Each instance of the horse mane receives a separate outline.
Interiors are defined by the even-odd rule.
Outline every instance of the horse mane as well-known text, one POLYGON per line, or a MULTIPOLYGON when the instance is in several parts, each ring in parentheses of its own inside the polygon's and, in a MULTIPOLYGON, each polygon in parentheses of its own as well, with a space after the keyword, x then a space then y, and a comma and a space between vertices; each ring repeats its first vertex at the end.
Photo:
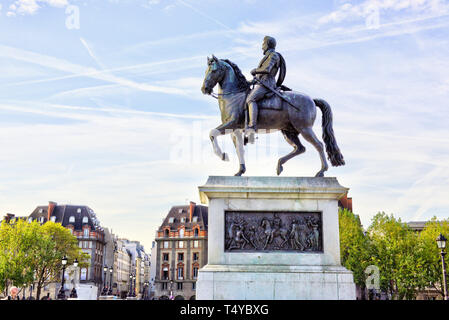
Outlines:
POLYGON ((237 65, 231 61, 227 59, 222 59, 222 61, 223 61, 230 65, 234 71, 235 74, 238 82, 237 85, 239 89, 246 89, 249 87, 249 83, 246 78, 241 71, 237 65))

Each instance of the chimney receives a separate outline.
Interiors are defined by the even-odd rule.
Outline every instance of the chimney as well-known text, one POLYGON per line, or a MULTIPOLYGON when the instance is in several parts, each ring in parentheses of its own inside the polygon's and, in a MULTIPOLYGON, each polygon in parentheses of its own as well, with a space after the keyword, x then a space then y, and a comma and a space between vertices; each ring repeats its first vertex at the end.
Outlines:
POLYGON ((55 207, 58 204, 55 202, 49 201, 48 205, 47 216, 47 221, 50 221, 50 218, 53 212, 55 207))
POLYGON ((14 214, 8 213, 4 216, 4 219, 8 224, 9 222, 14 216, 14 214))
POLYGON ((189 222, 192 222, 193 213, 195 208, 196 203, 191 201, 190 202, 190 207, 189 218, 189 222))

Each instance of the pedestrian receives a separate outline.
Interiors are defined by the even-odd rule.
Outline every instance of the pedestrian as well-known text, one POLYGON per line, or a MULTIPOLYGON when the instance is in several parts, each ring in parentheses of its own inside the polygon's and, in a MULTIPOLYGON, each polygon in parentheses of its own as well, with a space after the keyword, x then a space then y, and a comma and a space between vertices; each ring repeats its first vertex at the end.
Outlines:
POLYGON ((3 300, 20 300, 20 297, 18 295, 19 289, 16 287, 14 286, 10 288, 10 295, 3 300))
POLYGON ((50 296, 50 293, 47 293, 47 295, 40 299, 43 300, 52 300, 50 296))

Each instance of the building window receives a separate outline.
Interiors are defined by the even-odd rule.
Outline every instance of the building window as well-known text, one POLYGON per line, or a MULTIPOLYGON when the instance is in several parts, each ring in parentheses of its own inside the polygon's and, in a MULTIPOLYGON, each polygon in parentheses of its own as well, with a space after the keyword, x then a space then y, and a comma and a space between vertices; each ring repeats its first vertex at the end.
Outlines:
POLYGON ((182 282, 178 282, 177 285, 177 290, 182 290, 183 288, 183 283, 182 282))
POLYGON ((174 223, 174 217, 170 217, 169 220, 170 225, 171 224, 174 223))
POLYGON ((178 267, 177 273, 178 277, 177 278, 181 280, 183 279, 184 270, 183 266, 179 266, 181 267, 178 267))
POLYGON ((43 223, 44 221, 44 217, 40 217, 40 223, 43 223))
POLYGON ((197 222, 198 221, 198 217, 196 216, 194 216, 192 222, 197 222))
POLYGON ((163 270, 162 276, 162 280, 168 280, 169 272, 167 267, 164 267, 163 270))
POLYGON ((161 285, 161 289, 163 290, 167 290, 168 284, 167 282, 163 282, 161 285))
POLYGON ((87 270, 86 268, 82 268, 80 274, 80 279, 81 281, 86 280, 87 280, 87 270))
POLYGON ((81 213, 81 208, 78 208, 77 211, 77 213, 81 213))
POLYGON ((198 240, 194 240, 193 243, 193 247, 195 248, 199 248, 199 241, 198 240))
POLYGON ((184 248, 184 241, 179 241, 178 244, 178 248, 184 248))
POLYGON ((179 237, 182 238, 184 237, 184 229, 183 228, 179 230, 179 237))
POLYGON ((178 253, 178 261, 183 261, 184 254, 182 253, 178 253))
POLYGON ((192 290, 196 290, 196 282, 193 282, 192 285, 192 290))
POLYGON ((163 261, 169 261, 169 253, 163 253, 163 261))
POLYGON ((164 232, 164 237, 168 238, 169 236, 169 229, 165 229, 164 232))
POLYGON ((56 220, 56 216, 52 216, 50 219, 50 221, 55 222, 56 220))
POLYGON ((30 217, 29 219, 28 217, 28 221, 30 224, 33 220, 34 219, 30 217))
POLYGON ((84 216, 82 220, 83 225, 84 224, 87 224, 88 222, 88 217, 86 216, 84 216))
POLYGON ((194 231, 194 237, 198 237, 199 235, 199 233, 198 228, 195 228, 194 231))
POLYGON ((198 267, 194 266, 196 267, 193 267, 193 277, 195 280, 198 276, 198 267))
POLYGON ((75 216, 70 216, 69 219, 69 223, 75 223, 75 216))
POLYGON ((84 231, 83 235, 84 235, 85 238, 88 238, 89 236, 89 228, 85 228, 84 231))
POLYGON ((199 259, 199 253, 195 252, 194 254, 193 252, 193 261, 198 261, 199 259))
POLYGON ((181 218, 181 223, 185 223, 186 222, 186 218, 184 217, 181 218))
POLYGON ((169 241, 164 241, 164 246, 162 247, 166 248, 169 248, 169 241))

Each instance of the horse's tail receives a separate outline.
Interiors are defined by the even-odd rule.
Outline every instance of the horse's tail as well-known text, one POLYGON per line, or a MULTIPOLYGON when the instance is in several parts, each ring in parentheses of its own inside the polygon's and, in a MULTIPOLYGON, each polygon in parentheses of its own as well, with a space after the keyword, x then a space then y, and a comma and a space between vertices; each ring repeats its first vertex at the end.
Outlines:
POLYGON ((328 103, 324 100, 320 99, 312 99, 318 108, 319 107, 322 113, 322 128, 323 134, 322 134, 328 156, 328 158, 333 166, 341 166, 345 164, 343 156, 341 153, 336 141, 333 130, 332 121, 332 113, 331 108, 328 103))

